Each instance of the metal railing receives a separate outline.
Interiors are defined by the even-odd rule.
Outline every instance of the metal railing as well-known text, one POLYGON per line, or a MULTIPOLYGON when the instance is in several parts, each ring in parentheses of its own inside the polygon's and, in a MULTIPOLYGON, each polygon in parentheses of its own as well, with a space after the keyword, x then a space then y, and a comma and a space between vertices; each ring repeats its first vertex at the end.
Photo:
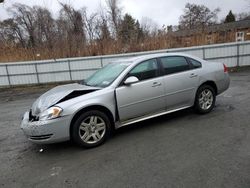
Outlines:
POLYGON ((174 52, 184 53, 194 55, 203 59, 210 61, 217 61, 225 63, 229 67, 243 66, 250 65, 250 42, 246 41, 247 42, 240 42, 230 43, 211 45, 192 47, 183 48, 167 49, 162 50, 123 54, 88 57, 73 58, 61 59, 50 60, 34 61, 23 62, 9 63, 0 63, 0 87, 5 87, 19 85, 33 84, 37 84, 55 82, 71 81, 76 80, 80 80, 84 79, 100 68, 104 66, 108 63, 115 60, 120 59, 143 55, 174 52))

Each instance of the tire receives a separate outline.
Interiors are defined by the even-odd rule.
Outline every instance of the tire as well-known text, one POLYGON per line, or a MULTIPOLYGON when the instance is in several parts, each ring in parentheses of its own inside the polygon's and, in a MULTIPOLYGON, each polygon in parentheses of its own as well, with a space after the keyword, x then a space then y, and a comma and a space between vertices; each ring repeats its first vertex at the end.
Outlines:
POLYGON ((91 148, 96 147, 104 143, 109 136, 111 131, 111 124, 109 119, 108 116, 104 113, 100 111, 95 110, 91 110, 91 111, 86 112, 79 116, 79 117, 73 125, 72 130, 72 140, 78 145, 85 148, 91 148))
POLYGON ((215 105, 216 97, 215 91, 214 88, 209 85, 203 85, 199 87, 196 94, 195 103, 194 107, 195 107, 196 112, 200 114, 204 114, 208 113, 212 111, 215 105))

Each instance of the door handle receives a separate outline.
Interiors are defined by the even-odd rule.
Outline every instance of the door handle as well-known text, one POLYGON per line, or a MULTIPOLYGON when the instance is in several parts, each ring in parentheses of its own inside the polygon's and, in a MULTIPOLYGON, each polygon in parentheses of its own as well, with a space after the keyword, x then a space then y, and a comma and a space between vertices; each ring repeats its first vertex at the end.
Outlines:
POLYGON ((197 74, 193 73, 191 75, 190 73, 190 78, 193 78, 199 76, 197 74))
POLYGON ((163 85, 161 83, 155 82, 154 82, 152 86, 153 87, 157 87, 163 85))

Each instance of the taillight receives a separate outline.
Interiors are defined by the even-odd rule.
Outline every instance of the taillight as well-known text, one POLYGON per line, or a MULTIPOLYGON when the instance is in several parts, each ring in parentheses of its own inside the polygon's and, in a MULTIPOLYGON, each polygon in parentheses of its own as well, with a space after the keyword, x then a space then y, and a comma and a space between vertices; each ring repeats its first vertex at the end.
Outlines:
POLYGON ((224 72, 227 73, 228 71, 228 69, 226 65, 224 64, 223 63, 224 68, 224 72))

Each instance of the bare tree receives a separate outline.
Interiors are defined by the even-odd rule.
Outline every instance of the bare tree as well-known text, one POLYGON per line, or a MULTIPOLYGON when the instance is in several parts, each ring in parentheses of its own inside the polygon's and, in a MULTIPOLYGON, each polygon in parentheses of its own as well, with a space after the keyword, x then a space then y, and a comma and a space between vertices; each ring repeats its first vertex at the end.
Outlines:
POLYGON ((6 44, 12 43, 12 45, 17 44, 21 44, 21 45, 24 49, 26 46, 25 38, 24 36, 24 32, 15 21, 15 20, 11 18, 6 20, 5 20, 2 22, 0 22, 0 37, 3 43, 4 42, 6 44))
POLYGON ((152 19, 147 17, 143 17, 141 20, 141 27, 143 31, 143 32, 146 36, 150 36, 155 34, 155 32, 156 34, 159 27, 152 19))
POLYGON ((106 0, 108 10, 107 11, 109 15, 111 22, 112 23, 115 36, 117 37, 119 30, 119 26, 121 19, 122 16, 121 15, 122 10, 120 6, 119 8, 119 0, 106 0))
POLYGON ((84 23, 82 18, 82 14, 71 6, 66 4, 61 4, 62 8, 60 11, 60 17, 58 21, 58 27, 62 35, 66 41, 68 45, 69 49, 69 56, 75 55, 79 53, 80 47, 84 47, 86 40, 86 38, 84 30, 84 23))
POLYGON ((184 10, 184 14, 180 17, 179 22, 180 28, 183 29, 192 29, 198 27, 203 27, 208 25, 215 24, 217 21, 217 15, 221 9, 217 8, 212 11, 207 7, 203 5, 200 5, 187 3, 184 10))
POLYGON ((95 39, 96 31, 96 27, 98 14, 97 13, 93 13, 89 15, 88 14, 87 10, 86 8, 82 8, 81 11, 80 11, 84 21, 84 27, 88 36, 88 41, 93 41, 95 39))
POLYGON ((32 8, 34 9, 35 21, 35 31, 37 40, 37 42, 38 40, 40 45, 45 44, 45 47, 52 49, 54 45, 54 38, 56 34, 56 31, 55 22, 51 15, 51 14, 48 9, 36 6, 36 7, 32 8))
POLYGON ((111 40, 111 35, 109 30, 107 21, 106 19, 102 19, 102 20, 99 26, 100 28, 100 32, 101 30, 99 38, 101 41, 106 41, 111 40))
POLYGON ((238 21, 250 19, 250 12, 243 12, 236 15, 236 20, 238 21))
POLYGON ((15 23, 19 25, 21 28, 25 30, 28 35, 28 44, 30 47, 34 47, 36 43, 35 38, 35 20, 34 13, 32 8, 26 5, 21 4, 17 3, 19 4, 14 4, 12 8, 10 10, 12 13, 14 17, 15 23))

